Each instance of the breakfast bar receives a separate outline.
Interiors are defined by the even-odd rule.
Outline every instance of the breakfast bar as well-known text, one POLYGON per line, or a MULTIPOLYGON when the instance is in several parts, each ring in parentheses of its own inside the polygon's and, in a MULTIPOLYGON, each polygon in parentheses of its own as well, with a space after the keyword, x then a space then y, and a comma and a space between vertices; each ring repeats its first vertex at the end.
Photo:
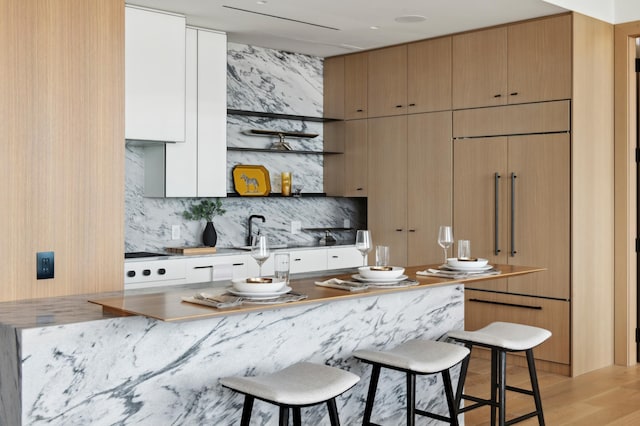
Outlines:
MULTIPOLYGON (((473 280, 495 279, 535 272, 542 268, 494 265, 502 274, 488 277, 466 277, 451 279, 416 275, 429 266, 408 268, 406 274, 420 283, 414 286, 398 288, 372 288, 355 292, 316 286, 315 282, 334 277, 310 277, 291 280, 292 291, 308 296, 303 300, 279 305, 247 304, 221 309, 183 302, 181 298, 212 289, 212 283, 130 292, 120 292, 6 303, 0 308, 0 382, 1 424, 22 425, 122 424, 131 425, 164 424, 239 424, 243 399, 217 384, 220 377, 271 373, 299 361, 308 361, 343 368, 364 378, 337 400, 342 425, 361 423, 370 368, 351 356, 358 349, 388 348, 414 338, 443 339, 449 330, 464 328, 464 283, 473 280)), ((403 424, 404 377, 396 372, 386 372, 380 377, 388 391, 381 391, 376 402, 376 417, 388 425, 403 424)), ((446 412, 446 404, 440 393, 441 385, 418 380, 418 403, 446 412)), ((255 402, 253 422, 263 425, 277 424, 277 409, 267 403, 255 402)), ((324 407, 302 409, 307 424, 328 424, 324 407)))

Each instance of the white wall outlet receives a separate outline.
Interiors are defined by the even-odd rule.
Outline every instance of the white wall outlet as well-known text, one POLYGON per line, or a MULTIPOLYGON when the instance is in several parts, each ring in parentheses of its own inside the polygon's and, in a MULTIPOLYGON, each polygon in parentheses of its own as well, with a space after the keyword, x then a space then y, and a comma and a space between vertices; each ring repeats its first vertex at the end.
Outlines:
POLYGON ((299 221, 292 221, 291 224, 291 233, 294 234, 299 234, 301 231, 301 222, 299 221))
POLYGON ((350 228, 351 224, 350 226, 350 220, 348 219, 344 219, 343 222, 343 227, 346 228, 350 228))
POLYGON ((180 225, 172 225, 171 228, 171 238, 172 240, 176 240, 180 239, 180 225))

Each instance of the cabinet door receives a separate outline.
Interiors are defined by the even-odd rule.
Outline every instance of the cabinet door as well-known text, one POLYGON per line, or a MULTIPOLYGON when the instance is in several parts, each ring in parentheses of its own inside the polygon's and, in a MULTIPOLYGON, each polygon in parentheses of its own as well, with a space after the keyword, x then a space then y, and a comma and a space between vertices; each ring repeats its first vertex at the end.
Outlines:
POLYGON ((354 247, 336 247, 327 249, 327 270, 357 267, 362 266, 362 254, 354 247))
POLYGON ((353 119, 366 118, 368 115, 367 107, 368 109, 368 84, 367 80, 368 60, 368 52, 364 52, 345 56, 344 69, 344 115, 347 120, 353 119))
POLYGON ((327 249, 315 249, 313 250, 306 250, 292 251, 290 254, 290 274, 318 271, 322 271, 327 269, 327 249))
POLYGON ((507 104, 507 27, 501 27, 492 29, 472 32, 453 36, 453 75, 452 83, 453 109, 470 108, 474 107, 500 105, 507 104))
POLYGON ((125 139, 185 142, 185 18, 181 16, 131 7, 125 7, 125 139))
POLYGON ((509 174, 514 173, 516 177, 511 184, 516 185, 508 190, 515 196, 511 202, 514 211, 508 215, 512 220, 511 250, 515 252, 508 260, 509 264, 524 265, 532 265, 546 267, 547 271, 508 280, 508 292, 535 295, 569 300, 570 292, 570 149, 569 133, 556 134, 509 137, 509 174))
POLYGON ((572 28, 570 14, 512 25, 508 26, 508 85, 509 103, 520 103, 571 98, 572 28))
POLYGON ((447 110, 451 109, 451 57, 452 53, 451 36, 414 43, 408 45, 407 71, 408 99, 408 113, 416 113, 447 110))
POLYGON ((437 243, 439 225, 452 224, 452 176, 453 150, 451 134, 451 111, 442 112, 408 115, 408 154, 407 159, 408 181, 408 204, 407 208, 408 220, 408 265, 420 265, 441 262, 443 258, 443 251, 437 243))
MULTIPOLYGON (((501 136, 495 138, 460 139, 454 140, 454 175, 453 228, 455 240, 466 239, 471 241, 471 253, 473 257, 487 258, 492 263, 507 263, 507 224, 507 185, 502 183, 507 180, 507 138, 501 136)), ((483 288, 506 292, 507 286, 505 280, 483 282, 483 288)))
POLYGON ((345 197, 362 197, 367 196, 368 162, 367 133, 367 120, 352 120, 344 123, 345 129, 344 154, 344 190, 345 197))
POLYGON ((369 52, 368 65, 368 117, 375 117, 407 114, 407 45, 401 45, 369 52))
POLYGON ((197 92, 198 96, 197 125, 198 149, 197 176, 197 197, 226 197, 226 161, 227 155, 226 146, 226 128, 227 106, 226 102, 227 86, 227 38, 225 33, 198 30, 198 69, 197 92))
POLYGON ((544 328, 552 331, 552 337, 534 350, 535 358, 566 364, 570 364, 570 302, 563 301, 471 290, 466 289, 465 294, 465 329, 476 330, 495 321, 511 322, 544 328))
POLYGON ((188 258, 186 264, 186 283, 210 282, 244 278, 248 276, 247 270, 249 261, 254 261, 247 255, 240 255, 236 256, 208 256, 188 258))
POLYGON ((407 171, 407 115, 403 116, 387 117, 368 120, 369 151, 368 224, 374 245, 390 245, 390 262, 395 265, 407 265, 407 259, 407 171))
POLYGON ((323 64, 323 92, 324 98, 323 113, 324 117, 339 119, 345 119, 345 57, 337 57, 325 58, 323 64))
MULTIPOLYGON (((166 152, 165 159, 153 167, 165 168, 165 194, 154 196, 177 197, 213 197, 226 196, 226 34, 188 28, 186 38, 186 141, 181 144, 168 144, 162 147, 166 152)), ((153 196, 152 188, 157 185, 157 181, 151 181, 146 189, 146 195, 153 196)))

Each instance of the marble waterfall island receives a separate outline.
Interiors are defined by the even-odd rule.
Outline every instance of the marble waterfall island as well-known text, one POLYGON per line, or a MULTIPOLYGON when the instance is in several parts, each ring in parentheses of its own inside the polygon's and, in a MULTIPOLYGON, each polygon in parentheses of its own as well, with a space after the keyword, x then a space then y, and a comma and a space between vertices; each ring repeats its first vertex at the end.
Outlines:
MULTIPOLYGON (((354 350, 366 348, 388 348, 413 338, 442 339, 449 330, 463 328, 463 280, 418 277, 420 286, 392 289, 372 289, 359 293, 314 286, 313 282, 327 277, 291 281, 294 291, 308 294, 308 299, 283 305, 246 305, 226 311, 180 302, 178 297, 211 287, 211 282, 160 290, 151 289, 0 304, 0 343, 3 353, 0 362, 0 425, 159 425, 238 424, 241 415, 242 397, 218 385, 219 377, 233 375, 253 375, 271 372, 302 360, 327 364, 347 369, 362 377, 361 382, 337 400, 342 424, 359 424, 363 412, 370 368, 351 357, 354 350), (135 313, 145 299, 154 312, 171 312, 176 304, 201 319, 186 321, 164 321, 135 313), (89 299, 111 306, 111 310, 89 303, 89 299)), ((403 424, 404 377, 394 372, 384 372, 381 378, 374 416, 377 421, 389 425, 403 424)), ((439 381, 430 377, 419 380, 419 403, 446 412, 439 381)), ((268 404, 256 401, 252 424, 268 425, 277 424, 277 409, 268 404)), ((326 407, 320 406, 303 409, 305 424, 328 424, 326 407)), ((504 265, 502 277, 531 272, 539 269, 511 267, 504 265)), ((407 274, 414 279, 416 269, 410 268, 407 274)))

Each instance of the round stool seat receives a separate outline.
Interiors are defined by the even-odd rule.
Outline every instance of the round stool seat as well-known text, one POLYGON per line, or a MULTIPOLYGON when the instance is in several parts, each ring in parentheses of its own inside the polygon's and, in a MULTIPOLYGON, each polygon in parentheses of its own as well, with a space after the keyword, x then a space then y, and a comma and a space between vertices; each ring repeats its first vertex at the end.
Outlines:
POLYGON ((260 399, 290 406, 301 406, 317 404, 331 399, 343 393, 352 387, 360 380, 359 376, 338 368, 306 362, 301 362, 274 373, 262 376, 248 377, 228 377, 220 379, 220 383, 224 386, 260 399))
POLYGON ((380 364, 414 372, 424 374, 432 374, 448 369, 462 361, 471 352, 465 347, 449 343, 428 340, 416 339, 402 344, 392 349, 384 351, 364 350, 359 350, 353 353, 355 357, 361 359, 380 364))
POLYGON ((475 331, 469 331, 459 330, 451 331, 447 334, 452 339, 476 344, 502 348, 511 351, 524 351, 532 348, 542 343, 550 337, 552 333, 548 330, 537 327, 519 324, 503 322, 493 322, 485 327, 475 331))

